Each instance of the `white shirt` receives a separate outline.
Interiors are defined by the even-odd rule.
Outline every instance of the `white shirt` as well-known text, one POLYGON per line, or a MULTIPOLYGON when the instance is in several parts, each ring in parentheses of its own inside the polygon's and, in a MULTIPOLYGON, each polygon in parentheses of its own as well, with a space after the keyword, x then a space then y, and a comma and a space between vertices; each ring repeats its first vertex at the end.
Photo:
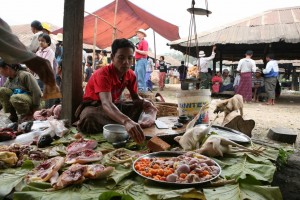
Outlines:
POLYGON ((238 86, 240 82, 240 76, 241 75, 237 74, 234 80, 234 82, 233 87, 238 86))
POLYGON ((34 53, 36 53, 38 51, 40 44, 39 46, 39 42, 38 39, 39 35, 43 33, 44 32, 40 31, 36 33, 32 36, 31 41, 31 43, 27 48, 34 53))
POLYGON ((244 58, 240 60, 238 64, 237 71, 240 71, 242 73, 251 72, 255 72, 256 70, 256 65, 254 60, 250 58, 244 58))
POLYGON ((279 72, 279 68, 277 63, 278 62, 274 60, 270 60, 267 64, 265 69, 263 69, 263 73, 266 74, 267 74, 273 69, 274 72, 279 72))
POLYGON ((207 73, 208 71, 208 65, 209 61, 213 60, 215 58, 215 54, 217 53, 213 52, 212 53, 210 57, 203 57, 199 58, 198 63, 199 71, 203 73, 207 73))
POLYGON ((82 62, 83 64, 86 63, 86 58, 87 56, 86 51, 82 50, 82 62))

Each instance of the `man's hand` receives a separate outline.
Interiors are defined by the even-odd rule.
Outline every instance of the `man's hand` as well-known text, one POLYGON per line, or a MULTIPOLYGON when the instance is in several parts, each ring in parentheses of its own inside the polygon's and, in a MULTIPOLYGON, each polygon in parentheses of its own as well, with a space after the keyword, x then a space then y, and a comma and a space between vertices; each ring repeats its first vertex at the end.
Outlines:
POLYGON ((216 46, 215 44, 212 49, 213 53, 215 51, 217 47, 216 46))
POLYGON ((156 115, 158 110, 157 109, 150 101, 146 100, 144 100, 143 103, 143 111, 144 111, 142 115, 141 119, 139 119, 139 124, 144 128, 150 127, 155 123, 156 115))
POLYGON ((142 129, 139 124, 129 119, 125 121, 124 125, 126 130, 130 136, 135 142, 139 144, 143 142, 145 139, 145 137, 142 129))

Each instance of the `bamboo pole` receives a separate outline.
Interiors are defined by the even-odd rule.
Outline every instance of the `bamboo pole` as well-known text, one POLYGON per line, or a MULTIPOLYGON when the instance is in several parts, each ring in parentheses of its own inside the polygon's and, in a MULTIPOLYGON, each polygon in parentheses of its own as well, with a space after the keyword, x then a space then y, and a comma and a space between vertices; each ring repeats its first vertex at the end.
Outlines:
POLYGON ((155 32, 153 29, 154 43, 154 61, 156 67, 156 41, 155 32))
POLYGON ((95 62, 95 53, 96 43, 97 35, 98 19, 99 18, 95 17, 94 31, 94 35, 93 48, 93 65, 92 65, 94 68, 94 70, 96 66, 94 66, 95 62))
POLYGON ((114 19, 113 35, 113 41, 117 38, 116 33, 117 35, 116 28, 116 22, 117 14, 118 4, 118 0, 116 0, 115 6, 114 19))

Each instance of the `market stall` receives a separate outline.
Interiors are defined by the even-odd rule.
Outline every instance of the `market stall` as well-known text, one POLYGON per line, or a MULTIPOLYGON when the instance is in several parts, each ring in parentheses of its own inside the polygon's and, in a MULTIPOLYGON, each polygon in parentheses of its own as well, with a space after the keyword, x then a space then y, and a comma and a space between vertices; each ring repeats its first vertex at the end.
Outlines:
MULTIPOLYGON (((37 145, 27 143, 22 140, 21 144, 11 143, 17 141, 18 137, 33 134, 32 131, 18 136, 13 140, 8 140, 0 146, 1 173, 0 178, 0 198, 27 199, 109 199, 113 196, 124 196, 124 199, 235 199, 282 199, 279 188, 270 186, 276 169, 275 162, 278 156, 278 150, 259 146, 248 143, 244 143, 245 148, 260 149, 259 155, 249 152, 227 153, 220 157, 210 157, 201 155, 195 151, 186 153, 179 149, 182 145, 175 142, 166 148, 162 143, 157 143, 162 149, 158 152, 150 153, 150 149, 155 152, 157 148, 149 145, 154 137, 149 136, 144 144, 138 145, 130 140, 121 148, 114 146, 102 133, 96 134, 80 134, 75 128, 65 129, 55 129, 51 121, 50 126, 53 141, 47 143, 45 138, 41 140, 41 136, 38 137, 37 145), (162 151, 165 147, 166 151, 162 151)), ((46 131, 45 122, 33 123, 33 132, 46 131)), ((221 133, 221 129, 213 126, 209 134, 221 133)), ((33 135, 31 140, 36 140, 33 135)))

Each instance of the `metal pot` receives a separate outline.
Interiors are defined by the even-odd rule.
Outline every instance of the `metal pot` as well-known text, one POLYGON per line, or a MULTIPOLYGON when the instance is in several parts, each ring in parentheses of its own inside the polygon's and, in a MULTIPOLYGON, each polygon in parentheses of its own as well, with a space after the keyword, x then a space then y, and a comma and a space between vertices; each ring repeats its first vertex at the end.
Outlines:
POLYGON ((108 124, 103 127, 103 135, 106 140, 111 143, 117 143, 122 142, 127 140, 129 136, 123 125, 117 124, 108 124))

